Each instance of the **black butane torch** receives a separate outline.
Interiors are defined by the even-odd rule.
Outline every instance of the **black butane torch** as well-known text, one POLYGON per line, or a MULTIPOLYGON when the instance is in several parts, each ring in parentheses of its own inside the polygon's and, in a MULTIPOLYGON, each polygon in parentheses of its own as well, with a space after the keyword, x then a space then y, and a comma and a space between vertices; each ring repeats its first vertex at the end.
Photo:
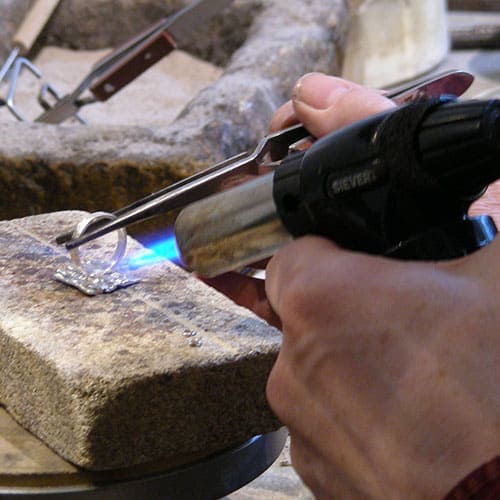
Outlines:
POLYGON ((368 118, 325 136, 306 150, 288 155, 274 172, 197 202, 184 209, 177 219, 175 229, 178 246, 185 265, 203 276, 210 277, 245 266, 273 254, 285 241, 308 234, 321 235, 348 249, 404 259, 427 260, 449 259, 466 255, 489 243, 496 235, 496 228, 490 216, 468 217, 470 204, 483 194, 486 187, 500 176, 500 101, 457 101, 441 98, 416 102, 368 118))

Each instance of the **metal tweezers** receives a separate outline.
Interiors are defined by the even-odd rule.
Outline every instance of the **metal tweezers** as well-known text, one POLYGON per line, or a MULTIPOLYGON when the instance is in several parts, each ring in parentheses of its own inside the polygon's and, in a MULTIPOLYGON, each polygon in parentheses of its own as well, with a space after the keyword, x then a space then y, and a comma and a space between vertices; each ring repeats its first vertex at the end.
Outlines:
MULTIPOLYGON (((222 181, 236 174, 257 174, 261 165, 278 165, 280 160, 293 151, 303 149, 313 140, 308 132, 301 123, 262 138, 252 154, 242 153, 206 169, 194 175, 173 184, 114 212, 115 219, 108 223, 91 225, 86 233, 73 240, 71 232, 60 235, 55 241, 59 244, 66 243, 66 248, 70 250, 111 232, 169 211, 182 208, 191 203, 218 191, 222 181)), ((450 71, 408 84, 384 93, 386 97, 393 99, 398 105, 420 98, 436 97, 444 94, 459 97, 472 83, 475 77, 463 71, 450 71)))

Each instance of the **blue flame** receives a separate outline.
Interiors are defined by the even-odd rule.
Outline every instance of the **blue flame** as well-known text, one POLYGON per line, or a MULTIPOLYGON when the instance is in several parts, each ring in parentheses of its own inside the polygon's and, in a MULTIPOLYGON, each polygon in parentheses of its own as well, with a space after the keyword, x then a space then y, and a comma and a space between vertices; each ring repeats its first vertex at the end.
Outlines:
POLYGON ((168 260, 178 265, 180 265, 182 261, 175 237, 173 229, 169 229, 167 234, 162 236, 160 240, 151 240, 151 242, 146 243, 146 249, 131 256, 126 260, 126 264, 129 269, 136 269, 156 264, 163 261, 168 260))

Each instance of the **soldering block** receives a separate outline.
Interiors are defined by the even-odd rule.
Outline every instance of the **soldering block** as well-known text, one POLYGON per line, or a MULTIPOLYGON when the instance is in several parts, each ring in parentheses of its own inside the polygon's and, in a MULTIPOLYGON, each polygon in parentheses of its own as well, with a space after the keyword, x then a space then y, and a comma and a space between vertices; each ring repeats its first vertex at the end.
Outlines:
MULTIPOLYGON (((0 222, 0 401, 19 422, 63 457, 81 467, 93 470, 116 469, 159 460, 178 463, 181 457, 204 456, 243 442, 255 435, 278 429, 280 425, 265 402, 265 383, 280 346, 280 332, 181 269, 166 261, 131 271, 131 275, 140 279, 140 283, 108 294, 90 297, 53 279, 56 269, 68 259, 67 252, 54 244, 54 236, 74 226, 83 216, 82 212, 66 211, 0 222)), ((129 254, 141 250, 140 244, 129 238, 129 254)))

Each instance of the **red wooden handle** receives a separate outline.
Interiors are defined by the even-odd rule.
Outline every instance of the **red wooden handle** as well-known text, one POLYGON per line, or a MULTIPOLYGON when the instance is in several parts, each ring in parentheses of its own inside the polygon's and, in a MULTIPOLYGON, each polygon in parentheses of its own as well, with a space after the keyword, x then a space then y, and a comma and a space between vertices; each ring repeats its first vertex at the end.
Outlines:
POLYGON ((176 48, 175 41, 168 32, 164 31, 147 40, 133 51, 117 65, 109 70, 90 86, 90 90, 99 101, 105 101, 140 75, 176 48))

